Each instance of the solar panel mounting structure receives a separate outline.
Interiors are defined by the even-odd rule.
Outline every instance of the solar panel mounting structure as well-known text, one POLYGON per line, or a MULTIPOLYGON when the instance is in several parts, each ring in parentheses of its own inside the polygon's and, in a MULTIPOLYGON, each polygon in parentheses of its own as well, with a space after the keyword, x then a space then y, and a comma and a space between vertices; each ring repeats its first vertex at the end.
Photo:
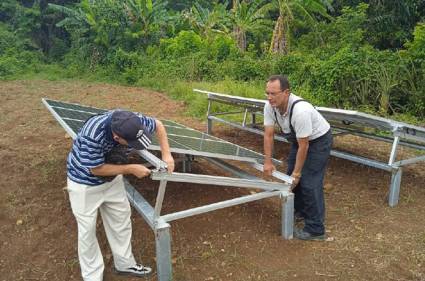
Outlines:
MULTIPOLYGON (((389 188, 388 204, 392 207, 398 205, 402 173, 402 168, 407 165, 425 161, 425 128, 372 115, 357 111, 320 107, 315 107, 328 121, 332 127, 332 131, 335 137, 349 134, 381 141, 392 143, 392 147, 387 162, 383 162, 346 152, 340 151, 333 149, 330 155, 340 158, 387 171, 392 173, 391 182, 389 188), (419 155, 408 159, 402 159, 397 161, 397 152, 400 146, 406 146, 417 150, 419 155), (372 134, 368 130, 374 131, 372 134)), ((193 89, 194 92, 206 94, 208 98, 207 121, 207 133, 212 135, 212 127, 213 121, 223 123, 243 130, 262 135, 264 135, 264 131, 261 124, 257 123, 258 117, 262 118, 265 104, 265 100, 235 96, 218 93, 197 89, 193 89), (213 106, 218 103, 231 105, 236 111, 215 112, 213 106), (231 120, 227 117, 236 114, 243 114, 241 123, 231 120)), ((275 139, 286 142, 286 139, 275 133, 275 139)))
MULTIPOLYGON (((158 280, 164 281, 172 279, 170 222, 179 219, 270 197, 281 197, 282 217, 281 235, 287 239, 291 239, 293 234, 293 211, 294 197, 290 190, 291 179, 288 175, 275 171, 272 176, 282 182, 266 181, 257 177, 225 161, 232 160, 247 163, 257 170, 262 171, 264 156, 258 153, 207 134, 195 130, 169 120, 161 120, 165 127, 167 132, 171 152, 183 155, 183 159, 189 160, 193 157, 200 157, 236 176, 237 177, 227 177, 185 173, 186 170, 190 170, 190 161, 184 161, 183 166, 184 173, 168 173, 164 162, 149 151, 161 149, 155 137, 147 150, 137 151, 139 155, 155 168, 150 175, 151 179, 159 181, 159 186, 155 206, 151 206, 146 200, 128 181, 124 179, 127 196, 132 205, 144 219, 155 233, 158 280), (253 188, 263 190, 260 192, 236 198, 172 213, 166 214, 161 213, 167 182, 182 182, 198 184, 213 184, 217 186, 253 188)), ((41 99, 44 104, 59 123, 74 140, 77 136, 78 132, 87 119, 95 115, 107 112, 108 110, 47 99, 41 99)))

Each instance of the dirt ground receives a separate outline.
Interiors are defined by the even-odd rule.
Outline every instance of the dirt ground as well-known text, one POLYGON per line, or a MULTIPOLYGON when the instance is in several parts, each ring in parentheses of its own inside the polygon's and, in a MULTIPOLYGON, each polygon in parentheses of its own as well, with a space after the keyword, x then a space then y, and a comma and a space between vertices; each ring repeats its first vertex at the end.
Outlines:
MULTIPOLYGON (((285 240, 280 237, 280 215, 279 200, 270 199, 246 204, 176 221, 171 223, 173 266, 175 281, 230 280, 425 280, 425 164, 416 164, 404 169, 399 204, 396 208, 389 208, 386 201, 390 179, 390 173, 331 157, 325 185, 327 234, 330 242, 304 242, 296 240, 285 240)), ((0 171, 0 281, 19 280, 81 280, 77 252, 77 229, 64 188, 66 184, 65 160, 71 145, 71 140, 41 102, 42 97, 104 108, 124 108, 142 112, 157 117, 173 120, 201 130, 205 129, 205 122, 189 118, 185 114, 185 104, 168 99, 166 95, 144 89, 73 81, 15 81, 0 83, 0 171)), ((240 196, 249 192, 241 189, 169 183, 164 204, 164 213, 240 196)), ((133 210, 133 250, 137 259, 155 268, 155 247, 153 234, 149 227, 137 213, 133 210)), ((337 140, 334 146, 382 160, 386 159, 390 149, 388 145, 354 137, 345 137, 337 140)), ((220 137, 262 152, 262 137, 217 126, 213 132, 220 137)), ((113 275, 111 253, 99 220, 98 237, 105 261, 105 280, 139 280, 113 275)), ((138 190, 152 203, 155 199, 158 183, 145 178, 136 182, 138 190)), ((218 170, 198 160, 194 164, 194 172, 206 174, 220 174, 218 170)), ((280 144, 279 153, 284 157, 288 150, 287 144, 280 144)), ((414 155, 412 151, 403 148, 399 156, 414 155)), ((147 280, 158 280, 155 273, 147 280)), ((279 170, 286 171, 283 165, 279 170)))

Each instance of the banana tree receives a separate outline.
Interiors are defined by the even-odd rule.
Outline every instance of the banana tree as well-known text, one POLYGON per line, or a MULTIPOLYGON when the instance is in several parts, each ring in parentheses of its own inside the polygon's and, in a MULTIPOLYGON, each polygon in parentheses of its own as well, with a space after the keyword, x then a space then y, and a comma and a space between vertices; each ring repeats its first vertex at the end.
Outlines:
POLYGON ((271 20, 265 18, 270 9, 271 10, 272 6, 270 3, 264 4, 262 0, 256 0, 247 2, 245 1, 241 2, 237 0, 234 0, 231 18, 232 20, 234 29, 233 30, 234 36, 240 50, 245 51, 247 46, 246 35, 247 32, 254 32, 260 30, 264 27, 272 24, 271 20))
POLYGON ((130 19, 130 28, 126 32, 126 36, 131 40, 139 40, 143 44, 147 44, 156 36, 158 37, 162 27, 166 25, 171 18, 166 8, 168 2, 164 0, 158 0, 154 1, 150 0, 124 0, 124 6, 129 19, 130 19))
POLYGON ((93 43, 97 46, 102 48, 107 49, 114 45, 114 42, 119 41, 122 32, 125 28, 126 23, 125 16, 123 12, 123 7, 121 2, 109 0, 100 0, 95 2, 88 0, 83 0, 73 8, 54 4, 49 4, 49 8, 64 14, 66 17, 55 25, 64 28, 73 35, 74 39, 77 43, 88 44, 93 43))
POLYGON ((326 10, 332 10, 331 4, 332 0, 274 0, 272 3, 279 12, 279 16, 276 20, 269 51, 272 53, 288 54, 289 50, 289 34, 296 16, 301 16, 306 20, 314 24, 316 21, 314 14, 318 14, 325 17, 329 17, 326 10))
POLYGON ((196 32, 209 40, 212 39, 214 33, 228 33, 229 18, 229 14, 226 8, 226 4, 215 3, 211 10, 196 3, 193 6, 188 13, 187 11, 184 15, 189 21, 189 22, 196 31, 196 32))

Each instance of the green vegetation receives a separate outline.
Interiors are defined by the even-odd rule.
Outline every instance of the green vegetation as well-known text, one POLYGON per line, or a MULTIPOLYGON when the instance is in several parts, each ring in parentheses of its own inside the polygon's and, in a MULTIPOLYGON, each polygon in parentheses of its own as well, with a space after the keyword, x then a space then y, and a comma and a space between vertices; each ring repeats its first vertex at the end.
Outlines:
POLYGON ((192 92, 192 88, 201 88, 224 93, 259 98, 263 98, 264 82, 270 74, 288 74, 294 91, 318 105, 343 108, 357 109, 422 125, 425 117, 425 4, 422 0, 397 1, 323 0, 275 0, 271 1, 255 0, 212 1, 119 0, 5 0, 0 3, 0 79, 85 79, 143 86, 163 91, 190 104, 190 114, 200 117, 206 112, 205 99, 192 92))

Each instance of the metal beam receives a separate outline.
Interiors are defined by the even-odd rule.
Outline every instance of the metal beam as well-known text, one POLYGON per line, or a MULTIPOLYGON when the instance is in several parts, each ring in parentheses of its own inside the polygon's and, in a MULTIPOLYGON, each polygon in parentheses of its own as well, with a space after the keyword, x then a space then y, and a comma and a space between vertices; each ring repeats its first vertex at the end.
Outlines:
POLYGON ((400 138, 399 136, 395 136, 394 139, 392 146, 392 147, 389 160, 388 165, 392 165, 394 162, 397 156, 397 150, 400 138))
POLYGON ((392 171, 391 183, 390 186, 388 199, 388 203, 390 207, 393 207, 397 205, 399 200, 400 185, 401 183, 402 171, 401 167, 397 169, 392 171))
POLYGON ((408 159, 398 161, 393 163, 393 166, 402 167, 400 166, 405 166, 411 164, 417 163, 418 162, 425 161, 425 155, 421 155, 423 156, 420 156, 408 159))
POLYGON ((282 193, 282 191, 266 191, 254 194, 241 197, 207 205, 186 210, 168 214, 161 216, 163 220, 168 222, 179 219, 200 214, 220 209, 237 205, 258 200, 275 196, 280 196, 282 193))
POLYGON ((137 153, 143 158, 154 166, 159 170, 166 170, 167 168, 167 167, 166 163, 157 157, 147 150, 137 150, 137 153))
POLYGON ((272 191, 273 190, 288 191, 290 186, 289 184, 284 183, 270 182, 262 180, 252 180, 236 178, 232 178, 219 176, 215 176, 192 174, 178 173, 174 173, 170 174, 166 172, 161 172, 153 171, 150 177, 154 180, 165 180, 173 182, 181 182, 203 184, 222 186, 238 187, 251 188, 255 188, 272 191))
POLYGON ((231 115, 236 114, 245 113, 245 110, 241 111, 237 111, 227 112, 216 112, 215 111, 214 116, 221 115, 231 115))
MULTIPOLYGON (((211 152, 199 151, 191 149, 186 149, 176 148, 170 147, 170 151, 174 153, 191 155, 196 156, 200 156, 217 158, 218 157, 222 159, 234 160, 239 161, 248 162, 252 162, 250 163, 256 162, 260 159, 262 155, 258 152, 259 158, 256 158, 245 156, 231 155, 216 153, 211 152)), ((151 145, 150 144, 149 149, 154 150, 160 150, 160 149, 159 145, 151 145)), ((172 142, 171 138, 169 141, 172 142)), ((246 150, 248 149, 244 148, 242 148, 246 150)))
POLYGON ((385 163, 374 160, 359 156, 335 150, 332 150, 330 155, 340 158, 348 160, 365 165, 373 167, 387 171, 392 171, 393 167, 385 163))
MULTIPOLYGON (((380 136, 369 133, 362 132, 353 130, 354 129, 343 128, 336 126, 332 126, 332 131, 334 136, 338 136, 347 134, 359 136, 365 138, 381 141, 389 143, 393 143, 394 139, 393 137, 384 136, 380 136), (334 133, 338 131, 338 134, 334 133)), ((419 150, 425 150, 425 144, 423 145, 417 144, 417 143, 400 140, 399 144, 405 147, 409 147, 412 148, 419 150)))
POLYGON ((161 179, 159 188, 156 199, 154 213, 154 218, 157 219, 160 215, 162 207, 163 199, 164 201, 164 196, 165 194, 167 181, 166 180, 162 180, 161 179))
POLYGON ((154 229, 156 248, 156 259, 158 278, 159 281, 169 281, 173 280, 172 275, 171 243, 170 226, 168 223, 162 222, 157 224, 155 230, 154 229))
POLYGON ((282 236, 286 239, 292 239, 293 237, 294 215, 294 196, 293 192, 288 194, 282 194, 281 198, 282 202, 282 221, 281 228, 282 226, 281 232, 282 236))
MULTIPOLYGON (((289 185, 291 185, 293 180, 290 176, 275 170, 275 171, 272 172, 272 176, 279 179, 284 181, 289 185)), ((264 171, 264 165, 260 164, 255 164, 251 165, 256 169, 262 172, 264 171)))
POLYGON ((155 224, 154 213, 154 209, 137 190, 129 183, 127 179, 123 178, 126 191, 129 202, 144 219, 153 230, 154 228, 155 224))

